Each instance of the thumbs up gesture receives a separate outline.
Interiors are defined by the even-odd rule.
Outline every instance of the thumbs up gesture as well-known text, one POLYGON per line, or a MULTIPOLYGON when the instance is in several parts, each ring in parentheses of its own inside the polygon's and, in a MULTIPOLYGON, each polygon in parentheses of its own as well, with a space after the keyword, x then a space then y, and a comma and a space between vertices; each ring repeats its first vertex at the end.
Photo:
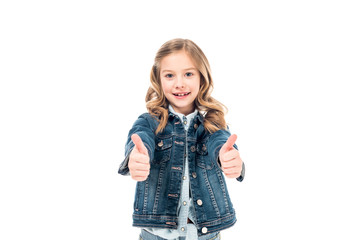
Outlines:
POLYGON ((147 149, 141 139, 137 134, 133 134, 131 137, 132 140, 135 145, 131 153, 130 153, 128 166, 129 168, 130 174, 133 179, 137 181, 142 181, 146 180, 150 172, 150 160, 147 149))
POLYGON ((227 141, 222 147, 220 150, 219 155, 220 162, 222 167, 222 169, 225 175, 230 178, 236 178, 240 176, 242 169, 242 161, 240 157, 239 152, 232 146, 234 145, 237 138, 237 135, 234 134, 229 137, 227 141))

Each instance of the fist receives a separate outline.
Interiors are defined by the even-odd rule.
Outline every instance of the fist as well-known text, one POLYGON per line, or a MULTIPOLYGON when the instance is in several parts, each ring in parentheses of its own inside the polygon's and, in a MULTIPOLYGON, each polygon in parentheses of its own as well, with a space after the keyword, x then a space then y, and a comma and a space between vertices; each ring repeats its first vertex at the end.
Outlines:
POLYGON ((232 146, 234 145, 237 138, 237 135, 234 134, 229 137, 227 141, 222 147, 220 150, 219 155, 220 162, 222 167, 222 169, 225 175, 226 176, 230 178, 236 178, 240 176, 242 169, 242 161, 240 157, 239 152, 232 146))
POLYGON ((131 153, 130 153, 128 166, 129 168, 130 174, 133 179, 137 181, 142 181, 146 180, 150 172, 150 160, 147 149, 146 148, 141 139, 137 134, 133 134, 131 137, 132 140, 135 145, 131 153))

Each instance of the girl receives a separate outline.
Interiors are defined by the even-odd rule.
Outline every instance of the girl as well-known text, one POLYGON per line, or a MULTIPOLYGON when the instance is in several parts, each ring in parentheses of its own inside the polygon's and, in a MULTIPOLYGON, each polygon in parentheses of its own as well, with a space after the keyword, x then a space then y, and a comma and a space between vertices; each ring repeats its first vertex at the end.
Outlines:
POLYGON ((123 175, 130 175, 137 183, 134 206, 133 221, 133 226, 142 228, 140 238, 144 240, 163 239, 180 239, 197 240, 220 239, 219 231, 233 226, 236 221, 235 212, 229 196, 224 177, 235 178, 239 181, 243 181, 245 168, 235 144, 236 135, 231 135, 227 127, 224 117, 225 107, 211 96, 213 82, 208 61, 201 49, 192 41, 185 39, 174 39, 163 44, 157 53, 151 73, 151 83, 146 96, 146 105, 148 112, 141 115, 134 124, 129 132, 125 150, 125 159, 121 164, 118 172, 123 175))

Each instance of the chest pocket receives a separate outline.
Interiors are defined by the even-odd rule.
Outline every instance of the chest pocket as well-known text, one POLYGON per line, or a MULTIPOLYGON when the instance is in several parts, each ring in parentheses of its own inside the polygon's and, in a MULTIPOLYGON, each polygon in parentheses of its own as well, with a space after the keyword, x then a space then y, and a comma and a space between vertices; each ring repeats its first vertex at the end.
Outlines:
POLYGON ((157 138, 155 139, 155 143, 154 162, 158 164, 170 160, 171 156, 172 144, 172 137, 168 137, 170 138, 157 138))
POLYGON ((209 170, 213 168, 214 165, 210 158, 209 160, 208 153, 207 145, 205 142, 201 142, 196 145, 196 155, 197 163, 198 167, 209 170))

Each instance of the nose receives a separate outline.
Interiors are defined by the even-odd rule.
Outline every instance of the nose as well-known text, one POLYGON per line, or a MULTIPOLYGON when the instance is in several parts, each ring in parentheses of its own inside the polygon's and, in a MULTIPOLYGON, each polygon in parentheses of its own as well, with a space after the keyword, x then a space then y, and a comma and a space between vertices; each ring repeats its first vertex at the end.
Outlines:
POLYGON ((176 79, 175 83, 175 87, 177 88, 181 88, 180 89, 185 87, 185 84, 183 76, 179 75, 176 79))

